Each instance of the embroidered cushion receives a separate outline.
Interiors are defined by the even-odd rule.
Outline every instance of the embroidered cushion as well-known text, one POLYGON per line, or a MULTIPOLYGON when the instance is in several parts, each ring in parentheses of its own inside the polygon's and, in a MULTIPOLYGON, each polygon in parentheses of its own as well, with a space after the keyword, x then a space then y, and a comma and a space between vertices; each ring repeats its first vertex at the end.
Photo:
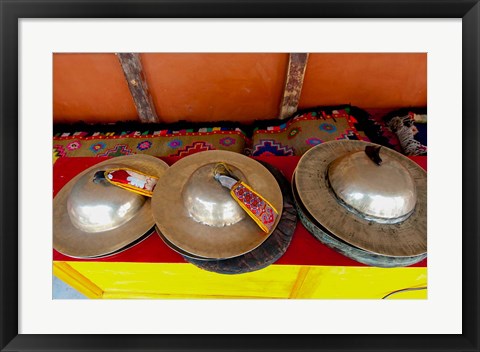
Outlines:
POLYGON ((110 157, 133 154, 146 154, 154 156, 184 156, 206 150, 225 150, 242 153, 248 140, 243 131, 238 128, 206 127, 205 128, 187 129, 177 131, 164 129, 160 130, 125 132, 75 132, 57 133, 53 139, 53 148, 54 160, 59 157, 81 157, 106 156, 110 157))
POLYGON ((369 141, 364 133, 357 130, 356 125, 358 121, 352 114, 349 106, 344 106, 338 109, 319 108, 313 109, 307 112, 301 112, 285 123, 275 126, 269 126, 265 128, 258 128, 253 133, 253 140, 250 152, 252 156, 269 155, 286 156, 301 155, 311 148, 317 145, 328 141, 345 139, 362 140, 369 141))

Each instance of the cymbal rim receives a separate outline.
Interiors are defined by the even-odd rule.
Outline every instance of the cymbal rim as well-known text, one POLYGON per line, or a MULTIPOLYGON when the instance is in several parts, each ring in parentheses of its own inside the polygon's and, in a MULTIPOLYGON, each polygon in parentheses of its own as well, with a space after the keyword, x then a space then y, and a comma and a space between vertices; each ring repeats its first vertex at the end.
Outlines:
POLYGON ((155 225, 155 231, 161 239, 165 244, 168 247, 172 250, 181 255, 185 257, 197 260, 206 261, 218 260, 215 258, 208 258, 197 256, 186 251, 178 247, 174 244, 172 243, 162 234, 157 225, 155 225))

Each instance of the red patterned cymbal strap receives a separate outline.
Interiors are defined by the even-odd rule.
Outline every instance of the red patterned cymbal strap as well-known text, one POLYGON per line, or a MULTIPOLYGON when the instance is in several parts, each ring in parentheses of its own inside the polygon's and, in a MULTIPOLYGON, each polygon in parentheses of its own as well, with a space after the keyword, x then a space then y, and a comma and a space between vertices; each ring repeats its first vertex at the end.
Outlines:
POLYGON ((276 221, 278 215, 278 211, 264 198, 259 194, 252 190, 249 186, 239 180, 231 189, 230 194, 265 233, 270 233, 276 221))
POLYGON ((148 197, 152 197, 154 189, 158 181, 158 178, 153 176, 142 173, 138 171, 127 168, 119 168, 115 169, 109 169, 104 172, 104 176, 107 181, 114 185, 122 188, 148 197))

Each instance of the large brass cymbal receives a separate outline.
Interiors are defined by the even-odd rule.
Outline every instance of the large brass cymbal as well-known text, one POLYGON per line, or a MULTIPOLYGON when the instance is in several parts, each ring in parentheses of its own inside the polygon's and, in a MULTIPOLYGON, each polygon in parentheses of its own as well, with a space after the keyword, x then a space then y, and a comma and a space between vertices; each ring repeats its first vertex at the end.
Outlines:
POLYGON ((372 266, 387 268, 409 266, 419 262, 427 257, 426 253, 413 256, 391 256, 383 255, 364 250, 351 245, 330 233, 309 214, 299 199, 298 193, 296 189, 295 172, 292 177, 292 192, 295 200, 295 204, 299 218, 303 225, 314 237, 324 244, 343 255, 361 263, 372 266))
POLYGON ((427 253, 427 181, 426 172, 412 160, 388 148, 381 148, 380 155, 385 160, 379 167, 370 160, 365 162, 362 155, 367 145, 377 146, 371 143, 347 140, 329 142, 316 146, 303 155, 297 166, 295 173, 295 187, 298 193, 299 201, 311 217, 333 235, 355 247, 377 254, 391 256, 417 256, 427 253), (332 181, 331 177, 342 177, 340 181, 332 181), (343 166, 351 163, 356 163, 353 168, 343 166), (338 161, 348 155, 348 162, 338 161), (355 200, 363 200, 363 204, 357 205, 355 200), (362 172, 362 165, 369 170, 362 172), (360 163, 356 161, 357 157, 362 159, 360 163), (353 181, 353 186, 349 184, 349 179, 353 181), (381 200, 376 203, 371 200, 381 200))
POLYGON ((99 163, 85 170, 71 180, 58 192, 53 201, 53 247, 59 252, 67 256, 82 258, 99 257, 111 254, 124 248, 140 238, 153 228, 154 221, 151 209, 151 199, 120 188, 104 182, 97 184, 92 181, 96 172, 108 168, 125 167, 161 178, 168 166, 165 162, 152 156, 135 154, 127 156, 116 157, 99 163))
POLYGON ((242 209, 233 204, 228 190, 220 185, 213 177, 213 169, 217 163, 222 162, 229 165, 236 177, 244 181, 272 204, 281 215, 283 200, 281 190, 272 174, 262 165, 255 160, 241 154, 225 151, 207 151, 194 154, 178 161, 169 168, 156 187, 152 199, 152 210, 156 225, 164 237, 171 243, 182 250, 197 257, 217 259, 225 259, 235 257, 246 253, 254 249, 264 242, 273 231, 279 220, 279 215, 270 233, 263 232, 260 228, 248 215, 244 214, 242 209))

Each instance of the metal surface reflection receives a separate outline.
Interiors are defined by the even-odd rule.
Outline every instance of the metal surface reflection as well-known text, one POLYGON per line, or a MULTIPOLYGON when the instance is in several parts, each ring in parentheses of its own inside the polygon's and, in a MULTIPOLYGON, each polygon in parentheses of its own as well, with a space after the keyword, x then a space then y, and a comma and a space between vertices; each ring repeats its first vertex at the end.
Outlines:
POLYGON ((350 153, 333 161, 328 168, 328 181, 334 193, 345 207, 358 215, 370 220, 382 223, 397 223, 406 219, 414 210, 416 203, 417 195, 414 181, 408 170, 399 162, 387 155, 382 155, 383 163, 377 166, 362 150, 358 152, 350 153))
MULTIPOLYGON (((242 220, 246 217, 246 213, 229 194, 229 190, 221 186, 213 177, 213 171, 215 164, 208 164, 197 169, 191 176, 184 187, 182 195, 185 207, 191 218, 197 222, 210 226, 220 227, 232 225, 242 220)), ((236 169, 236 173, 239 178, 245 180, 245 176, 236 169)))
MULTIPOLYGON (((82 176, 72 188, 67 200, 67 212, 73 225, 80 230, 91 233, 112 230, 121 226, 134 217, 145 203, 146 197, 125 190, 110 184, 106 181, 102 181, 98 183, 92 182, 96 169, 82 176)), ((126 167, 119 165, 111 165, 110 168, 122 167, 126 167)))

